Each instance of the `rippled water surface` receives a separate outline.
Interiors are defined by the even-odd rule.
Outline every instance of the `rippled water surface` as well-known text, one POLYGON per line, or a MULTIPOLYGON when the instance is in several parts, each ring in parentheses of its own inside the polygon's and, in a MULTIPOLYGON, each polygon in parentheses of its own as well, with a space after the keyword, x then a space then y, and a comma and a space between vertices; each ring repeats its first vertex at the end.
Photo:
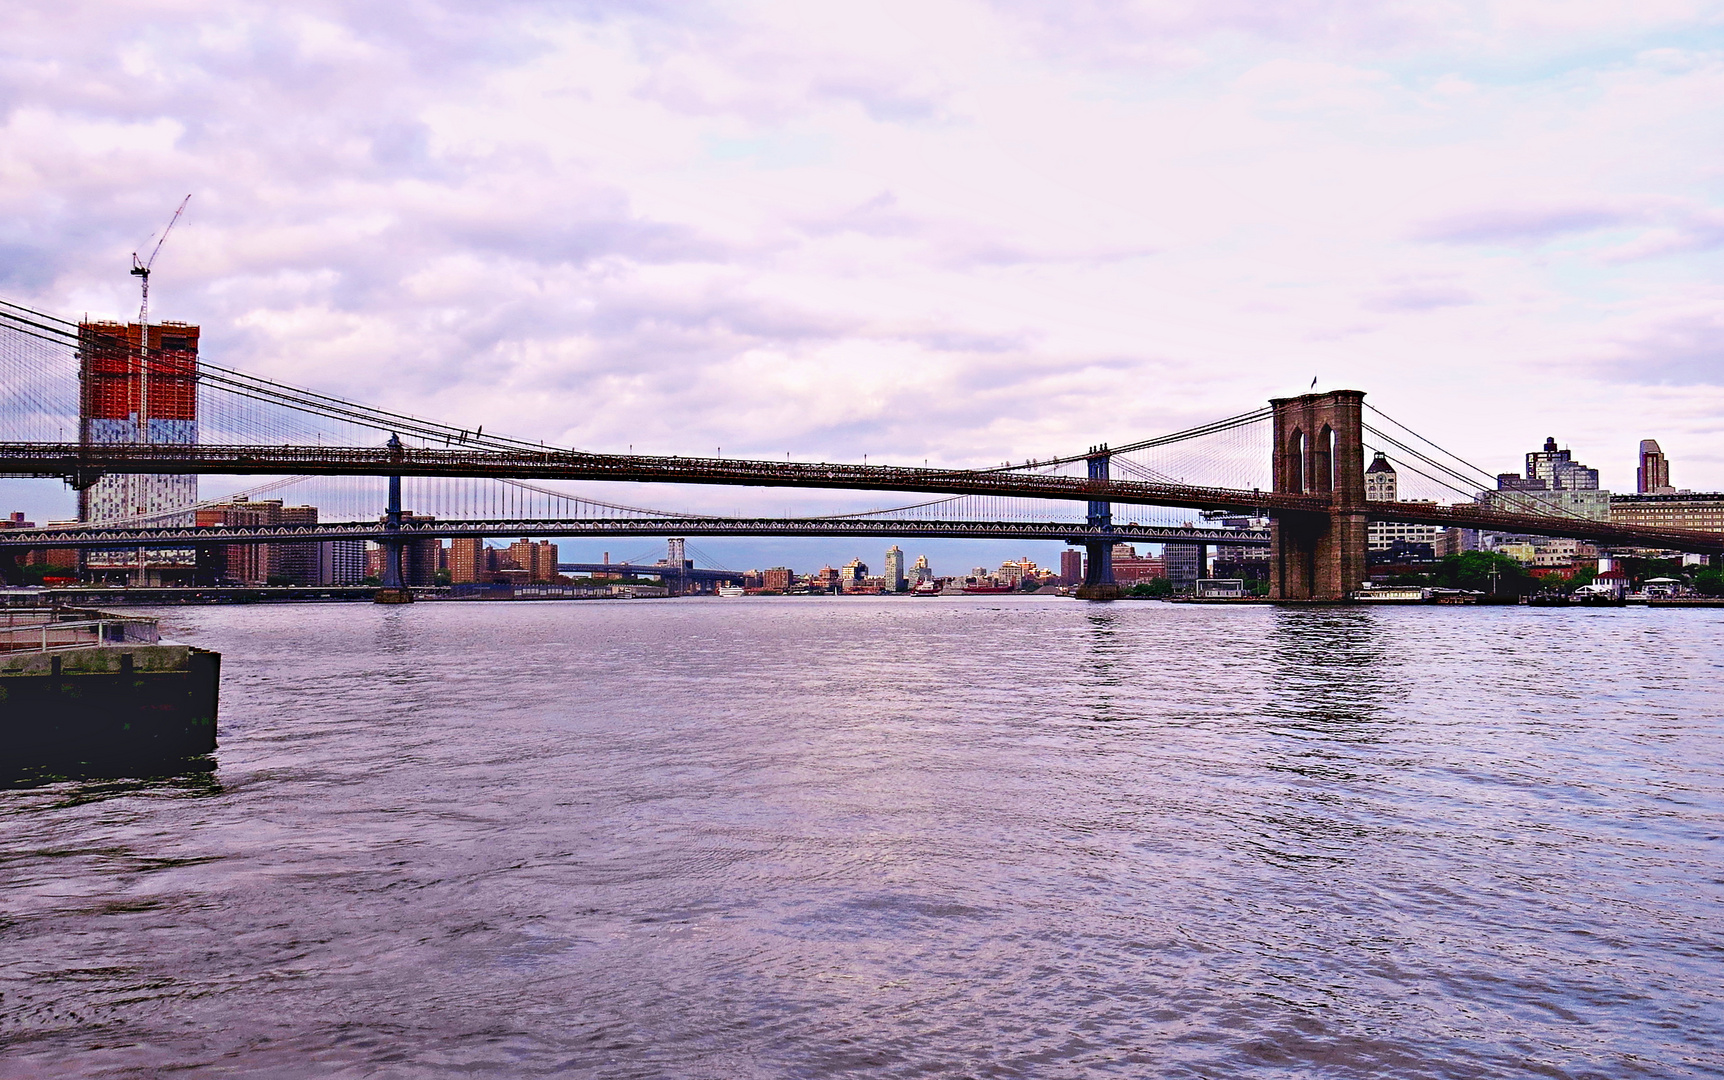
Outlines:
POLYGON ((69 783, 0 792, 0 1075, 526 1076, 661 1077, 988 1076, 1666 1077, 1724 1076, 1724 756, 1719 690, 1724 611, 1511 609, 1278 610, 1052 600, 791 599, 212 608, 164 611, 164 632, 225 654, 219 769, 202 779, 69 783))

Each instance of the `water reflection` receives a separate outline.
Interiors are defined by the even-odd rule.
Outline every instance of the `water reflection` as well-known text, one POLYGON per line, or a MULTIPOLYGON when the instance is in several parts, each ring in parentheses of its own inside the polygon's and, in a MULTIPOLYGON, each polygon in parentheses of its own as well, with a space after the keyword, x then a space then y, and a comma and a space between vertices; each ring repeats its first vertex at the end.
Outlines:
POLYGON ((1130 648, 1121 623, 1122 615, 1110 606, 1103 606, 1087 613, 1083 623, 1083 651, 1079 669, 1090 721, 1112 725, 1130 717, 1122 715, 1116 690, 1127 683, 1131 664, 1130 648))
POLYGON ((74 757, 0 762, 0 788, 30 788, 62 783, 112 780, 131 781, 143 785, 185 780, 205 780, 212 785, 217 762, 212 754, 189 757, 140 757, 135 751, 111 758, 85 751, 74 757))
POLYGON ((134 764, 126 768, 110 769, 32 767, 0 779, 0 787, 22 794, 30 789, 42 789, 53 797, 51 802, 39 805, 26 804, 4 805, 8 811, 27 805, 34 809, 63 808, 144 794, 166 794, 198 798, 220 796, 224 790, 215 773, 216 761, 212 755, 157 764, 153 771, 148 765, 134 764))
POLYGON ((1273 662, 1268 714, 1293 726, 1335 737, 1370 737, 1367 727, 1382 717, 1397 684, 1398 670, 1385 646, 1383 629, 1376 612, 1340 607, 1276 610, 1269 643, 1273 662))

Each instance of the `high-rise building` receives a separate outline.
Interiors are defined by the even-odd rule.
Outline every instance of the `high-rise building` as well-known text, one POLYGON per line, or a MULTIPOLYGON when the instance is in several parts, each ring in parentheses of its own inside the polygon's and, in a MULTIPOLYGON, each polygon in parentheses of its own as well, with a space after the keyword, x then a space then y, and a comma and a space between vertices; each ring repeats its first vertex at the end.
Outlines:
MULTIPOLYGON (((1166 579, 1177 589, 1193 589, 1198 579, 1205 576, 1203 545, 1170 543, 1163 545, 1166 579)), ((1118 563, 1117 557, 1115 563, 1117 581, 1118 563)))
MULTIPOLYGON (((238 583, 310 585, 332 584, 334 550, 327 543, 305 542, 216 545, 206 549, 206 560, 217 577, 238 583)), ((198 508, 194 513, 194 524, 200 527, 225 527, 316 526, 320 518, 316 506, 284 506, 281 500, 251 500, 240 496, 224 503, 198 508)))
POLYGON ((909 576, 917 584, 934 581, 934 574, 926 555, 919 555, 909 572, 909 576))
MULTIPOLYGON (((415 587, 434 586, 437 582, 437 573, 442 561, 442 541, 435 537, 418 537, 405 542, 402 572, 404 585, 415 587)), ((429 524, 435 521, 435 517, 428 515, 416 515, 403 511, 402 524, 419 523, 429 524)))
MULTIPOLYGON (((88 443, 115 444, 195 445, 198 440, 197 394, 199 326, 171 322, 147 326, 109 322, 80 323, 80 440, 88 443)), ((79 521, 104 521, 184 509, 197 502, 197 476, 111 474, 79 494, 79 521)))
MULTIPOLYGON (((197 441, 197 362, 199 327, 173 322, 145 326, 113 322, 80 323, 80 442, 102 444, 196 445, 197 441)), ((197 502, 198 481, 195 475, 109 474, 78 494, 79 522, 117 521, 149 515, 152 525, 191 525, 190 507, 197 502)), ((88 552, 85 565, 99 574, 121 573, 137 584, 158 584, 168 577, 189 577, 197 563, 196 548, 131 548, 88 552)))
POLYGON ((1670 490, 1669 463, 1656 440, 1646 439, 1639 443, 1639 465, 1637 469, 1637 493, 1643 494, 1663 493, 1670 490))
MULTIPOLYGON (((558 547, 548 541, 535 541, 522 539, 510 545, 507 551, 508 557, 518 568, 527 572, 529 581, 536 583, 551 582, 557 579, 558 547)), ((450 561, 453 566, 453 554, 450 561)))
POLYGON ((1083 579, 1083 553, 1080 549, 1069 548, 1061 552, 1060 567, 1060 584, 1065 585, 1073 585, 1080 584, 1083 579))
POLYGON ((1525 476, 1505 472, 1497 477, 1497 490, 1480 492, 1475 498, 1476 503, 1493 509, 1527 513, 1561 514, 1595 520, 1609 520, 1611 513, 1611 494, 1599 488, 1599 470, 1587 468, 1572 460, 1571 451, 1558 449, 1555 438, 1547 438, 1541 451, 1527 453, 1525 476))
POLYGON ((481 538, 458 537, 450 542, 449 563, 452 584, 476 583, 488 579, 489 569, 485 545, 481 538))
POLYGON ((1543 449, 1526 454, 1526 479, 1544 479, 1548 490, 1596 490, 1600 487, 1598 470, 1586 468, 1573 460, 1569 450, 1558 450, 1555 437, 1547 437, 1543 449))
POLYGON ((897 592, 905 588, 906 582, 904 568, 904 553, 896 544, 885 552, 882 586, 887 592, 897 592))
MULTIPOLYGON (((415 537, 402 541, 401 571, 404 585, 411 587, 435 586, 437 571, 442 559, 442 543, 436 537, 415 537)), ((385 579, 385 553, 389 549, 372 541, 364 550, 366 577, 385 579)), ((435 521, 434 516, 420 516, 403 510, 402 524, 417 523, 431 523, 435 521)))
POLYGON ((336 586, 348 586, 360 584, 366 575, 366 563, 364 542, 359 540, 336 540, 320 544, 320 584, 336 586))
MULTIPOLYGON (((294 585, 317 585, 331 583, 324 580, 324 544, 313 542, 270 545, 272 566, 270 576, 271 580, 294 585)), ((319 520, 318 507, 303 505, 299 506, 278 506, 278 524, 290 526, 316 526, 319 520)))

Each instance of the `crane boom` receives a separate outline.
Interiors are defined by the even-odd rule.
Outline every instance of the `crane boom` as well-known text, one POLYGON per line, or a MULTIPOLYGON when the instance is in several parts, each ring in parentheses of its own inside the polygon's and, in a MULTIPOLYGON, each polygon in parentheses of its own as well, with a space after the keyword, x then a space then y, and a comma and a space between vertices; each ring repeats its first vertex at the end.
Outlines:
POLYGON ((140 261, 137 252, 133 252, 133 264, 130 274, 140 277, 141 297, 139 320, 140 332, 139 368, 140 384, 140 402, 136 437, 139 442, 148 442, 149 382, 149 342, 148 305, 149 279, 154 262, 170 232, 181 216, 191 197, 189 192, 174 213, 168 225, 162 232, 148 260, 140 261))

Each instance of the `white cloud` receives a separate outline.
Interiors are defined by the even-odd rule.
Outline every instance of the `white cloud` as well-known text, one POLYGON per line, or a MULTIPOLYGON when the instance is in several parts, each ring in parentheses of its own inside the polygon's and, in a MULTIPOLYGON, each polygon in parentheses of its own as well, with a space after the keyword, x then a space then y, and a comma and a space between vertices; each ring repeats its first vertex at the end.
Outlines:
MULTIPOLYGON (((1703 373, 1709 330, 1688 313, 1715 309, 1724 165, 1724 31, 1719 4, 1303 3, 945 3, 836 7, 798 4, 616 5, 96 4, 28 11, 0 48, 0 290, 66 313, 124 314, 135 306, 126 260, 188 190, 194 203, 159 265, 156 311, 202 322, 210 355, 231 364, 459 422, 580 445, 987 463, 1116 442, 1231 413, 1309 382, 1352 383, 1479 461, 1510 464, 1544 433, 1587 432, 1607 477, 1668 414, 1635 372, 1703 373)), ((1724 434, 1692 431, 1685 483, 1724 486, 1724 434)))

